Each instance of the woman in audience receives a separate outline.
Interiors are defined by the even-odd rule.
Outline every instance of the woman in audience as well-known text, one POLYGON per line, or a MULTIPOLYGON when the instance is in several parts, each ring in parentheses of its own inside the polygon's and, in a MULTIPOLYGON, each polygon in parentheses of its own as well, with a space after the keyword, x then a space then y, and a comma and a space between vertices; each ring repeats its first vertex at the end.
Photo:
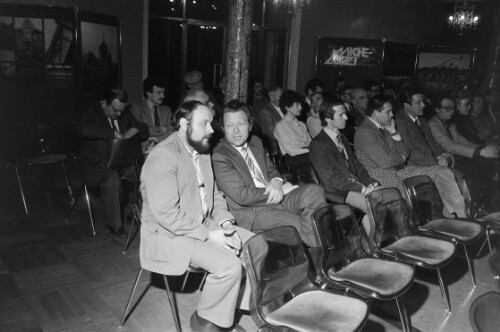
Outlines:
POLYGON ((279 103, 281 110, 285 117, 276 124, 274 132, 275 137, 279 143, 280 149, 286 163, 294 165, 299 174, 310 174, 311 170, 309 163, 309 146, 311 139, 305 124, 297 119, 301 112, 302 108, 301 103, 303 100, 303 96, 297 92, 292 90, 287 90, 282 93, 279 103))
POLYGON ((315 92, 311 97, 311 107, 310 114, 307 119, 307 128, 311 137, 313 138, 319 134, 322 130, 321 121, 319 118, 319 111, 320 107, 324 100, 322 92, 315 92))

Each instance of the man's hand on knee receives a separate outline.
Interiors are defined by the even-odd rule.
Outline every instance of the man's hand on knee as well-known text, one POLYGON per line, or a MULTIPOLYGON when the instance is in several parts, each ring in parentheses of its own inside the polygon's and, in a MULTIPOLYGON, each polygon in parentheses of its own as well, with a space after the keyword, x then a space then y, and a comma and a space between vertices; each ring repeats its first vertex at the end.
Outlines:
POLYGON ((236 231, 233 226, 233 230, 227 229, 221 229, 210 231, 208 241, 213 241, 217 245, 221 247, 230 251, 236 255, 238 255, 241 249, 241 241, 236 231))

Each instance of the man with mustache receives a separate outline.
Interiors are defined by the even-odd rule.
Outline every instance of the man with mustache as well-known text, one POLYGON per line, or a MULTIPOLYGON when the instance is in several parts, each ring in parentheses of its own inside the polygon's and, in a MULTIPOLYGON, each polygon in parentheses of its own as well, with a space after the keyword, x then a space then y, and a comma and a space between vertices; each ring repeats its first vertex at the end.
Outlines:
MULTIPOLYGON (((141 177, 141 191, 143 199, 140 258, 142 268, 158 273, 170 275, 183 275, 190 264, 202 268, 208 272, 205 285, 199 301, 197 309, 191 318, 191 330, 196 331, 221 331, 232 326, 242 279, 242 263, 239 257, 242 244, 254 234, 234 225, 233 215, 228 211, 226 202, 215 184, 209 151, 209 141, 213 132, 211 125, 213 117, 212 111, 199 101, 189 101, 180 105, 174 116, 175 131, 172 135, 152 149, 143 167, 141 177)), ((241 327, 237 326, 235 331, 242 331, 241 327)))
POLYGON ((173 131, 170 124, 172 115, 170 107, 164 105, 165 93, 166 90, 164 81, 158 77, 147 77, 143 83, 143 93, 144 97, 141 102, 132 104, 131 109, 132 116, 139 121, 148 125, 149 131, 148 139, 142 143, 143 152, 145 152, 149 149, 169 136, 173 131))

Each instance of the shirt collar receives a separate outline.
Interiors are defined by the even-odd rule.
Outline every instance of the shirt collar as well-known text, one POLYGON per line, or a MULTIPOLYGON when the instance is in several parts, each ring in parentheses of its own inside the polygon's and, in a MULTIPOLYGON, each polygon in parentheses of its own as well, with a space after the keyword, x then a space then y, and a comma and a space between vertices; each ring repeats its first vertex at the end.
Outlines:
POLYGON ((409 113, 405 111, 408 116, 409 116, 413 123, 414 122, 416 121, 414 120, 418 120, 418 117, 415 117, 413 116, 409 113))
POLYGON ((151 100, 145 99, 148 106, 150 110, 153 110, 153 107, 156 105, 154 104, 150 101, 151 100))
POLYGON ((366 117, 379 129, 383 129, 383 128, 379 123, 372 119, 370 118, 372 117, 366 117))
POLYGON ((335 131, 326 127, 323 127, 323 129, 328 136, 335 142, 337 141, 337 138, 339 134, 339 130, 335 131))

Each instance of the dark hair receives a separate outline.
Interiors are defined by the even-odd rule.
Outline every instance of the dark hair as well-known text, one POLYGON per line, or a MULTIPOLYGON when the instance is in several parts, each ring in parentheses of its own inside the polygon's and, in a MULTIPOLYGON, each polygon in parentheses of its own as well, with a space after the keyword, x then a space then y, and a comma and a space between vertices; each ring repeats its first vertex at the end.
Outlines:
POLYGON ((367 116, 371 116, 372 115, 374 111, 380 112, 384 105, 384 104, 389 103, 392 105, 393 102, 391 97, 381 94, 379 94, 374 96, 369 100, 366 111, 365 112, 367 116))
POLYGON ((471 99, 472 96, 471 95, 468 90, 460 90, 455 93, 455 99, 456 101, 460 101, 466 99, 471 99))
POLYGON ((305 85, 305 90, 306 95, 307 93, 310 88, 313 92, 314 91, 319 87, 323 88, 324 90, 325 85, 323 81, 319 79, 315 78, 311 78, 313 79, 308 80, 305 85))
POLYGON ((283 113, 283 114, 287 114, 286 106, 287 107, 291 107, 295 103, 301 103, 303 100, 303 96, 299 93, 293 90, 288 89, 283 92, 280 98, 279 103, 280 108, 283 113))
POLYGON ((373 79, 368 79, 368 80, 364 82, 363 87, 364 90, 369 91, 375 86, 380 86, 380 83, 377 81, 373 79))
POLYGON ((107 104, 108 105, 115 99, 122 103, 127 103, 128 101, 128 96, 126 92, 123 89, 119 88, 111 88, 113 89, 106 90, 103 95, 103 98, 100 100, 104 100, 107 104))
POLYGON ((162 78, 155 76, 150 76, 152 77, 147 77, 143 82, 143 92, 144 98, 147 98, 147 92, 153 93, 153 86, 157 86, 159 88, 166 88, 166 84, 164 80, 162 78))
POLYGON ((178 130, 180 127, 180 121, 183 117, 184 118, 189 122, 190 122, 192 117, 192 113, 195 111, 198 106, 205 106, 200 102, 196 100, 190 100, 192 101, 187 101, 182 103, 175 112, 172 119, 172 125, 174 128, 174 130, 178 130))
POLYGON ((447 99, 455 103, 455 100, 451 95, 447 94, 441 94, 443 95, 439 95, 435 100, 435 108, 441 108, 442 101, 446 99, 447 99))
POLYGON ((247 104, 239 101, 239 100, 234 99, 230 101, 225 105, 224 106, 222 116, 222 125, 224 125, 224 115, 227 113, 235 113, 239 111, 243 111, 246 114, 248 123, 252 125, 253 119, 251 115, 247 104))
POLYGON ((402 106, 406 103, 410 105, 411 105, 413 96, 419 94, 424 95, 424 91, 421 89, 417 87, 411 87, 413 88, 402 90, 399 94, 399 101, 402 106))
POLYGON ((332 108, 338 106, 344 106, 344 104, 340 102, 323 102, 320 106, 319 113, 319 117, 321 121, 321 126, 323 127, 327 126, 327 124, 326 119, 330 119, 333 120, 335 112, 336 111, 332 108))

